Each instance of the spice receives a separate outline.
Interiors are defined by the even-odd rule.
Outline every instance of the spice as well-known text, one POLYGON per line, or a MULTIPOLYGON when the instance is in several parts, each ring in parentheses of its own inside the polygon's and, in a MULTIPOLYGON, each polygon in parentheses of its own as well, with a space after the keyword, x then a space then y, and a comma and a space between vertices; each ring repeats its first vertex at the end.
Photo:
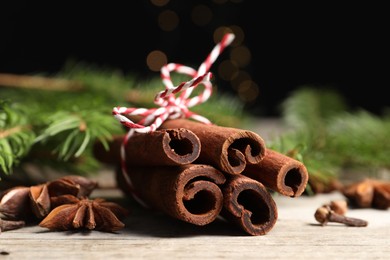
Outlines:
MULTIPOLYGON (((196 159, 198 158, 200 151, 200 142, 197 136, 191 131, 181 128, 173 129, 160 130, 148 133, 134 133, 125 145, 125 153, 126 163, 132 165, 144 166, 159 165, 175 165, 192 163, 196 159)), ((94 155, 98 160, 108 164, 112 164, 116 165, 120 163, 121 155, 121 146, 125 140, 125 136, 115 136, 113 140, 110 142, 108 151, 105 149, 102 143, 98 142, 94 144, 94 155)))
POLYGON ((360 208, 365 208, 388 209, 390 206, 390 182, 366 178, 366 179, 347 185, 340 190, 346 198, 350 201, 353 206, 360 208))
POLYGON ((242 175, 231 175, 228 179, 223 188, 224 202, 224 207, 221 215, 230 221, 237 224, 242 230, 251 235, 265 235, 273 228, 276 223, 278 215, 276 204, 265 186, 259 182, 242 175))
POLYGON ((256 164, 249 164, 242 174, 258 181, 265 185, 267 187, 285 196, 296 197, 301 195, 304 191, 308 181, 309 175, 304 164, 288 156, 267 148, 265 155, 263 160, 256 164))
POLYGON ((356 218, 347 217, 343 215, 337 213, 330 208, 329 205, 325 205, 317 209, 314 215, 315 219, 323 226, 324 226, 329 222, 334 222, 344 224, 348 226, 360 227, 364 227, 368 225, 368 222, 364 220, 356 218))
POLYGON ((0 218, 0 233, 6 231, 17 229, 22 227, 25 226, 25 222, 23 221, 5 220, 4 220, 0 218))
POLYGON ((53 199, 53 197, 58 198, 69 195, 77 199, 78 198, 89 195, 97 185, 97 182, 93 181, 81 176, 73 175, 69 175, 58 179, 41 184, 34 185, 30 187, 18 186, 5 191, 1 196, 0 205, 0 215, 5 219, 2 220, 3 230, 15 229, 24 226, 25 221, 40 220, 47 216, 51 212, 54 207, 69 201, 69 198, 62 203, 57 202, 60 200, 53 199))
POLYGON ((151 167, 128 167, 128 170, 124 173, 119 168, 117 174, 117 182, 120 188, 128 195, 134 195, 134 193, 149 207, 165 213, 170 216, 180 220, 200 226, 208 224, 215 220, 221 211, 223 204, 223 197, 222 192, 219 186, 225 182, 225 177, 220 171, 209 165, 193 164, 186 165, 151 167), (124 174, 129 174, 133 185, 132 187, 126 185, 124 174))
POLYGON ((61 231, 77 229, 100 230, 98 231, 113 232, 122 229, 125 225, 118 219, 127 215, 129 211, 117 204, 112 202, 108 202, 102 199, 97 199, 91 200, 87 198, 80 198, 70 195, 62 196, 62 203, 65 203, 53 209, 39 224, 39 226, 47 228, 51 230, 61 231))
POLYGON ((84 177, 75 175, 68 175, 46 183, 32 186, 30 187, 30 191, 31 207, 34 214, 38 219, 41 219, 48 215, 52 208, 50 198, 56 196, 67 194, 73 195, 80 198, 82 197, 89 196, 90 194, 97 185, 97 183, 84 177))
POLYGON ((2 214, 5 218, 13 220, 24 219, 31 215, 29 193, 31 188, 23 186, 17 186, 4 191, 1 197, 0 204, 0 217, 2 214))
POLYGON ((348 210, 348 205, 347 201, 343 200, 333 200, 326 204, 322 206, 329 206, 330 209, 336 213, 341 215, 345 215, 348 210))
POLYGON ((42 185, 37 185, 30 187, 30 193, 29 193, 31 201, 31 207, 35 216, 39 219, 41 219, 46 216, 50 212, 51 208, 50 201, 50 196, 48 191, 47 184, 40 184, 42 185))
POLYGON ((340 190, 343 186, 342 182, 336 177, 330 177, 328 176, 325 180, 321 175, 317 175, 313 174, 309 176, 311 177, 308 181, 308 185, 310 186, 310 190, 308 194, 321 194, 330 193, 336 191, 340 191, 340 190))
POLYGON ((198 158, 195 163, 210 165, 226 173, 233 174, 238 174, 244 171, 247 164, 255 164, 260 162, 263 158, 265 154, 265 144, 263 139, 257 134, 251 131, 234 128, 215 125, 210 125, 185 119, 175 119, 166 121, 161 125, 160 129, 183 128, 193 131, 198 137, 201 144, 201 150, 198 158))
POLYGON ((67 175, 52 181, 48 183, 48 188, 50 196, 57 196, 65 194, 71 194, 79 198, 89 196, 92 192, 97 186, 97 182, 93 180, 86 178, 82 176, 74 175, 67 175))

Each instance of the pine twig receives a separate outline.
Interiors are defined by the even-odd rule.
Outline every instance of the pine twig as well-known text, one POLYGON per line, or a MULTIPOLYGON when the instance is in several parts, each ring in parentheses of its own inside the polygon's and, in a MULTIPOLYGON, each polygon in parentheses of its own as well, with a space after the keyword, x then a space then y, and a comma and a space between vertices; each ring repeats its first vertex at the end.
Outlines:
POLYGON ((51 78, 40 76, 16 75, 17 74, 0 73, 0 86, 3 86, 19 88, 35 89, 55 91, 78 91, 83 89, 83 86, 79 82, 67 80, 68 79, 51 78))

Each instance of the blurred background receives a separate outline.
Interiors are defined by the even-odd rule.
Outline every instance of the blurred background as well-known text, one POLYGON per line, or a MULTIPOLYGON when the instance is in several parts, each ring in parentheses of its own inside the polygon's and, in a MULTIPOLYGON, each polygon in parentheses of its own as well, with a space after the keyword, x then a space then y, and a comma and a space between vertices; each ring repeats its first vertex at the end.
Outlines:
POLYGON ((10 1, 1 3, 0 30, 0 73, 30 74, 41 73, 53 74, 61 70, 66 62, 71 59, 119 69, 125 73, 135 73, 141 79, 159 76, 160 67, 167 62, 181 63, 197 69, 227 29, 236 33, 236 41, 217 60, 211 68, 215 85, 218 91, 236 96, 245 103, 245 108, 253 114, 261 116, 279 116, 278 106, 294 89, 308 85, 320 88, 334 88, 340 91, 351 106, 365 109, 376 114, 381 114, 383 107, 389 105, 386 87, 389 81, 385 76, 388 72, 384 64, 388 64, 387 54, 388 50, 388 17, 383 6, 354 2, 350 4, 312 3, 299 4, 294 1, 283 5, 277 1, 272 5, 261 1, 235 0, 184 1, 176 0, 144 0, 142 1, 10 1))

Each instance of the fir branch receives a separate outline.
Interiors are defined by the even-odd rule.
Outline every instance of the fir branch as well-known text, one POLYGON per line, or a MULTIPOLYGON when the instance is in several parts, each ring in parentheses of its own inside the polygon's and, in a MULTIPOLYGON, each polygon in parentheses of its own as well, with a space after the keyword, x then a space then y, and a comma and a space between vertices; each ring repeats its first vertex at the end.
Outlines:
POLYGON ((3 138, 7 138, 12 135, 19 132, 24 128, 20 126, 17 126, 9 129, 3 130, 5 131, 0 132, 0 136, 1 140, 3 138))
POLYGON ((329 126, 329 137, 332 141, 333 150, 337 152, 343 160, 339 163, 349 167, 370 168, 390 168, 390 162, 387 155, 390 154, 390 122, 389 118, 380 117, 362 110, 355 113, 344 113, 331 122, 329 126))
POLYGON ((35 142, 54 147, 52 151, 56 154, 60 160, 66 161, 74 157, 78 157, 82 155, 89 145, 98 139, 108 148, 108 142, 114 133, 119 133, 123 131, 120 126, 110 114, 105 114, 99 111, 90 111, 73 109, 76 111, 59 111, 49 116, 41 127, 42 131, 35 140, 35 142))
POLYGON ((291 92, 289 97, 280 104, 283 119, 291 126, 298 129, 303 129, 308 128, 312 133, 315 128, 315 132, 319 131, 322 125, 326 123, 326 121, 339 114, 347 110, 346 102, 338 92, 332 88, 304 86, 292 92, 291 92))
POLYGON ((320 183, 325 186, 339 177, 346 168, 365 169, 377 169, 390 168, 390 164, 387 156, 390 152, 390 146, 388 142, 390 135, 390 117, 379 117, 371 114, 366 111, 348 111, 347 106, 337 91, 330 89, 325 89, 302 87, 294 92, 282 104, 283 118, 293 129, 269 142, 269 147, 303 162, 306 166, 310 175, 308 189, 312 189, 309 184, 320 183))
MULTIPOLYGON (((56 170, 65 169, 74 172, 86 174, 86 171, 95 171, 100 164, 94 158, 91 152, 91 144, 98 139, 108 149, 108 141, 116 134, 123 134, 126 130, 112 115, 112 108, 116 106, 137 107, 151 108, 156 106, 153 102, 156 93, 165 89, 159 74, 146 80, 131 74, 126 74, 116 69, 99 67, 81 62, 77 63, 68 62, 64 68, 57 75, 32 75, 21 79, 28 79, 27 83, 20 81, 20 76, 3 85, 12 86, 1 88, 2 98, 9 100, 12 107, 9 112, 23 116, 25 123, 12 124, 8 122, 6 126, 0 126, 0 134, 8 144, 1 144, 6 148, 1 148, 2 171, 7 172, 18 166, 18 171, 22 170, 22 166, 14 162, 32 163, 41 167, 48 166, 56 170), (60 89, 66 91, 52 91, 57 79, 66 86, 60 89), (26 109, 21 114, 15 110, 17 104, 22 104, 26 109), (74 83, 78 86, 83 86, 75 91, 67 91, 73 89, 68 83, 74 83), (12 155, 3 152, 10 148, 14 151, 12 155), (43 84, 37 84, 36 79, 44 79, 43 84), (134 97, 134 92, 139 96, 135 100, 128 97, 134 97), (35 88, 26 87, 27 85, 39 86, 35 88), (26 139, 30 140, 22 142, 26 139)), ((243 104, 236 98, 219 95, 215 90, 214 93, 208 101, 193 108, 193 111, 207 117, 214 123, 222 125, 239 126, 245 118, 243 104)), ((171 76, 174 82, 180 82, 188 80, 184 75, 176 74, 171 76)), ((194 90, 194 94, 203 90, 201 87, 194 90)))
POLYGON ((20 88, 26 88, 46 90, 55 91, 76 91, 82 89, 82 85, 77 82, 67 80, 58 78, 51 78, 43 76, 39 76, 35 75, 34 76, 24 75, 20 75, 4 73, 0 73, 0 86, 4 86, 20 88))
POLYGON ((7 174, 11 173, 13 168, 18 164, 21 158, 27 154, 30 148, 32 143, 35 136, 34 132, 32 131, 24 112, 15 106, 12 107, 9 103, 4 101, 0 101, 0 165, 3 172, 7 174))

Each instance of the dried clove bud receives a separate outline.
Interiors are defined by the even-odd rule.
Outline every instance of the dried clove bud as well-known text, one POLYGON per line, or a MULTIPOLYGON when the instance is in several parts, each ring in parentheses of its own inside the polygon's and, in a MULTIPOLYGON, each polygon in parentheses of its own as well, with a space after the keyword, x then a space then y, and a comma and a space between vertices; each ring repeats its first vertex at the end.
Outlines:
POLYGON ((317 209, 314 215, 315 219, 323 226, 324 226, 329 222, 341 223, 346 225, 349 226, 360 227, 364 227, 368 225, 368 222, 364 220, 356 218, 347 217, 343 215, 338 214, 331 210, 329 206, 325 205, 317 209))
POLYGON ((331 210, 338 214, 343 215, 345 215, 348 210, 348 205, 347 201, 343 200, 333 200, 332 202, 331 200, 329 204, 327 204, 331 210))
POLYGON ((5 231, 17 229, 22 227, 25 226, 25 222, 23 221, 22 221, 4 220, 0 218, 0 234, 5 231))
POLYGON ((29 202, 29 187, 19 186, 6 190, 1 197, 0 204, 0 215, 3 215, 7 219, 15 220, 19 219, 23 219, 29 216, 31 212, 29 202))

